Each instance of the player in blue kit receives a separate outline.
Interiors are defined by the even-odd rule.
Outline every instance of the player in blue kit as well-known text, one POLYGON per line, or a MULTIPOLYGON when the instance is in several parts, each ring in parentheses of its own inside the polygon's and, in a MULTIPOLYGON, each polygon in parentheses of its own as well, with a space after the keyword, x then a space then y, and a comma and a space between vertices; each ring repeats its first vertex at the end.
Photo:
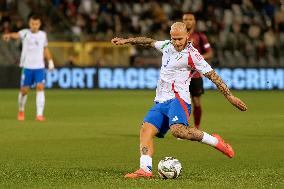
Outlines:
POLYGON ((150 110, 144 118, 144 122, 140 130, 140 167, 137 171, 125 175, 126 178, 152 177, 152 159, 154 152, 154 147, 153 140, 154 136, 163 137, 169 129, 173 135, 178 138, 196 141, 212 146, 226 155, 230 158, 234 157, 234 152, 231 146, 222 139, 219 135, 215 134, 211 135, 194 127, 189 127, 189 118, 191 110, 191 102, 189 88, 192 75, 190 71, 196 70, 212 81, 216 85, 219 90, 230 103, 242 111, 247 111, 245 103, 233 95, 224 82, 204 59, 188 39, 188 35, 186 25, 181 22, 177 22, 172 25, 170 30, 171 40, 159 41, 149 38, 144 37, 126 38, 116 38, 112 39, 112 44, 119 45, 128 44, 154 47, 163 53, 161 69, 156 91, 155 104, 150 110))
POLYGON ((37 110, 36 121, 44 121, 45 119, 43 114, 45 102, 44 88, 45 84, 45 67, 44 58, 46 58, 48 62, 48 69, 50 70, 54 69, 54 64, 52 59, 51 54, 47 46, 48 44, 47 37, 45 32, 40 30, 41 22, 40 16, 36 14, 32 14, 29 19, 29 29, 23 29, 18 32, 9 33, 3 35, 3 40, 8 41, 11 39, 15 40, 20 39, 22 42, 22 50, 20 62, 20 67, 22 68, 21 81, 21 86, 18 98, 19 109, 18 114, 18 120, 21 121, 25 120, 25 114, 24 112, 27 99, 27 95, 30 88, 34 85, 36 86, 36 104, 37 110))

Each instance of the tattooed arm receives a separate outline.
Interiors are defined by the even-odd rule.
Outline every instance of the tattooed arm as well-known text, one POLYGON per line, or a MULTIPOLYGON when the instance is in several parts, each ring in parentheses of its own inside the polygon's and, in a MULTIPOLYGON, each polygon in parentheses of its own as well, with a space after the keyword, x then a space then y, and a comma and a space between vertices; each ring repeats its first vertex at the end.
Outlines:
POLYGON ((227 99, 230 103, 242 111, 246 111, 247 109, 247 108, 246 104, 232 94, 227 86, 219 76, 214 70, 213 70, 206 73, 203 75, 205 76, 209 79, 216 85, 219 90, 227 99))
POLYGON ((231 96, 232 94, 227 86, 223 81, 217 74, 214 70, 213 70, 203 75, 205 76, 213 82, 217 87, 222 94, 227 98, 227 96, 231 96))
POLYGON ((111 40, 112 43, 116 45, 121 45, 125 44, 138 45, 146 47, 154 47, 154 42, 155 44, 156 40, 150 38, 144 37, 136 37, 132 38, 126 38, 128 39, 122 38, 115 38, 111 40))

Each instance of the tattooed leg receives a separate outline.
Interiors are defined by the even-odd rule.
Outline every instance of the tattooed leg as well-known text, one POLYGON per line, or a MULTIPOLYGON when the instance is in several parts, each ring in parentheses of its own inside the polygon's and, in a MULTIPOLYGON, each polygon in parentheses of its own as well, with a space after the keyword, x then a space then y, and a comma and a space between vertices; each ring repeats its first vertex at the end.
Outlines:
POLYGON ((158 132, 157 128, 152 125, 152 124, 145 122, 142 126, 140 130, 140 151, 141 155, 148 155, 152 157, 154 153, 154 148, 153 139, 154 137, 158 132))
POLYGON ((193 141, 197 141, 211 146, 216 147, 218 140, 216 137, 209 134, 205 132, 201 131, 194 127, 187 127, 181 124, 175 124, 170 127, 170 128, 173 135, 174 136, 178 138, 185 139, 193 141))
POLYGON ((211 135, 205 132, 203 132, 193 127, 194 128, 187 127, 183 125, 179 124, 175 124, 170 127, 170 128, 173 135, 178 138, 190 140, 194 141, 198 141, 202 143, 206 144, 213 147, 226 155, 231 158, 234 156, 234 152, 230 144, 224 142, 224 141, 219 135, 215 134, 213 134, 211 135))
POLYGON ((171 126, 170 129, 173 135, 174 136, 178 138, 190 140, 195 141, 201 141, 203 137, 203 132, 193 127, 187 127, 181 124, 175 124, 171 126))

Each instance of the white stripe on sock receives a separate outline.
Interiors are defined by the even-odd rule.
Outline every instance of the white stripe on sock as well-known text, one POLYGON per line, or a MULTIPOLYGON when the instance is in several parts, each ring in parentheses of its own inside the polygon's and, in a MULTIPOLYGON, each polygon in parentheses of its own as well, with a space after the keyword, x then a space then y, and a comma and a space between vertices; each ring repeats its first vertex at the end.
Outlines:
POLYGON ((215 147, 217 145, 218 141, 218 139, 216 137, 212 136, 205 132, 203 132, 204 134, 202 139, 201 142, 209 145, 215 147))

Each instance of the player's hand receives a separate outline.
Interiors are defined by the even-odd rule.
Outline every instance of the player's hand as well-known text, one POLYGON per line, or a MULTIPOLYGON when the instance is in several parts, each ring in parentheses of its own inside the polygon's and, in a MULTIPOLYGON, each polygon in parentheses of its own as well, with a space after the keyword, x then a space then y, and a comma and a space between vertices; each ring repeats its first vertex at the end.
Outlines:
POLYGON ((8 42, 10 39, 10 35, 9 34, 5 34, 2 36, 3 40, 8 42))
POLYGON ((49 60, 48 63, 48 70, 50 71, 54 70, 54 66, 55 68, 53 60, 49 60))
POLYGON ((114 38, 110 41, 114 44, 117 45, 123 45, 129 42, 127 41, 129 40, 122 38, 116 38, 118 37, 114 38))
POLYGON ((246 105, 243 101, 236 97, 232 95, 230 96, 227 97, 227 98, 229 102, 240 110, 242 111, 246 111, 247 110, 247 106, 246 105))

